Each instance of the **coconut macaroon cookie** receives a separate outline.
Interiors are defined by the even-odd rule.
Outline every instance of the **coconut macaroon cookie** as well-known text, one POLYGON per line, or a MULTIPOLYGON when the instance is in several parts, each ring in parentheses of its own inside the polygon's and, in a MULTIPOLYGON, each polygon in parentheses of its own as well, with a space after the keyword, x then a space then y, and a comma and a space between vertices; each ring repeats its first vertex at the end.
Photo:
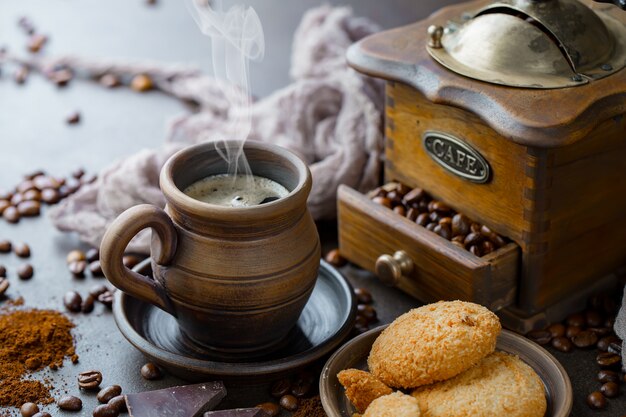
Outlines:
POLYGON ((495 350, 497 336, 502 329, 497 316, 484 307, 473 303, 458 301, 433 303, 410 311, 399 317, 385 329, 373 344, 368 360, 369 371, 388 386, 396 388, 413 388, 454 377, 467 369, 495 350))
POLYGON ((422 416, 418 402, 415 398, 400 392, 396 392, 378 398, 372 402, 363 415, 363 417, 418 417, 422 416))
POLYGON ((392 393, 393 390, 380 381, 371 374, 362 370, 352 369, 347 369, 338 373, 337 377, 339 381, 344 387, 346 396, 359 412, 364 412, 369 406, 371 402, 378 398, 392 393))
POLYGON ((501 352, 494 352, 468 370, 449 380, 418 388, 411 393, 417 400, 423 416, 428 417, 490 417, 495 416, 518 417, 543 417, 546 411, 547 403, 543 384, 533 369, 516 356, 501 352))

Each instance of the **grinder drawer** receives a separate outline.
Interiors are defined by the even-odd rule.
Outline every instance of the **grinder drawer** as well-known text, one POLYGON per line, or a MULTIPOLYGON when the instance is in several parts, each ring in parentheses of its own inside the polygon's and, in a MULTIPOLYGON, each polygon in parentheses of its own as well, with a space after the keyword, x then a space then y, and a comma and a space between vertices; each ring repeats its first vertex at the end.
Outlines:
POLYGON ((479 303, 495 311, 514 303, 516 295, 519 253, 519 247, 513 243, 509 243, 493 252, 481 257, 477 256, 389 209, 372 201, 366 196, 346 186, 341 186, 338 193, 339 246, 341 254, 350 261, 373 272, 386 284, 397 287, 424 302, 457 299, 479 303))

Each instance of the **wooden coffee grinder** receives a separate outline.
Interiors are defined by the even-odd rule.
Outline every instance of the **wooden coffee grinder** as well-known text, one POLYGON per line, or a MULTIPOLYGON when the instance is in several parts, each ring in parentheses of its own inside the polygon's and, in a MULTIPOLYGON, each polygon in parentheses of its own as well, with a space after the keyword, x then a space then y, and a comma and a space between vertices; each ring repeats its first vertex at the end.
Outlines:
POLYGON ((425 302, 443 299, 461 299, 478 302, 500 312, 506 326, 525 331, 577 309, 588 295, 615 283, 615 272, 626 263, 626 17, 626 0, 614 0, 617 6, 574 0, 502 0, 494 2, 476 1, 444 8, 424 21, 373 35, 354 45, 348 52, 348 63, 360 72, 386 80, 386 111, 385 180, 422 188, 448 205, 509 239, 512 243, 480 258, 344 186, 339 191, 340 250, 349 260, 375 272, 384 282, 398 287, 425 302))

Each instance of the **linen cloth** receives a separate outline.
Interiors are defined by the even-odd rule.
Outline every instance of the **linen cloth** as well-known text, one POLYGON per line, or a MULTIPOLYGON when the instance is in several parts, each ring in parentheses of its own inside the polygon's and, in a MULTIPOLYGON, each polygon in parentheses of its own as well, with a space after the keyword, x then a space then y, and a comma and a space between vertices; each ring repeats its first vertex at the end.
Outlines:
MULTIPOLYGON (((250 107, 252 125, 249 139, 277 144, 293 151, 309 165, 312 173, 313 185, 308 204, 314 219, 335 217, 337 188, 342 183, 364 192, 374 188, 379 180, 383 142, 382 126, 383 82, 360 75, 346 65, 345 56, 347 48, 356 41, 380 29, 377 25, 366 19, 354 17, 350 8, 323 6, 311 10, 305 14, 294 36, 290 74, 293 80, 291 84, 267 97, 253 103, 250 107)), ((196 103, 199 111, 179 117, 170 124, 166 144, 158 148, 143 151, 116 162, 101 172, 96 183, 87 185, 52 209, 49 214, 55 226, 63 231, 76 232, 83 241, 98 247, 108 225, 126 209, 137 204, 150 203, 164 208, 165 202, 158 183, 160 169, 167 159, 179 149, 192 144, 230 137, 245 109, 228 103, 243 103, 240 91, 221 88, 220 81, 185 66, 169 66, 152 63, 134 63, 87 59, 79 57, 66 57, 47 62, 46 66, 65 64, 77 71, 83 71, 92 75, 110 73, 125 77, 140 73, 150 74, 159 89, 179 99, 196 103)), ((143 231, 130 243, 129 250, 149 254, 149 233, 143 231)))

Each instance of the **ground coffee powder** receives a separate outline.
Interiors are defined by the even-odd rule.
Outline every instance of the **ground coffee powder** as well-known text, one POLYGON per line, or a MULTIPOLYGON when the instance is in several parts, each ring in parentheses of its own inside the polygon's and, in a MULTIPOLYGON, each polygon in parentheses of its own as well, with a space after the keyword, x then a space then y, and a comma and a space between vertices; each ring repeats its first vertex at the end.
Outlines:
POLYGON ((298 409, 292 415, 292 417, 328 417, 324 410, 321 402, 320 395, 307 399, 301 400, 298 409))
POLYGON ((30 309, 32 310, 0 311, 0 406, 13 406, 17 407, 26 402, 31 402, 41 404, 49 404, 53 402, 50 392, 51 386, 38 380, 25 378, 29 372, 34 372, 47 367, 54 369, 62 366, 64 358, 68 357, 74 362, 78 361, 71 332, 74 325, 66 316, 59 312, 55 311, 30 309))

